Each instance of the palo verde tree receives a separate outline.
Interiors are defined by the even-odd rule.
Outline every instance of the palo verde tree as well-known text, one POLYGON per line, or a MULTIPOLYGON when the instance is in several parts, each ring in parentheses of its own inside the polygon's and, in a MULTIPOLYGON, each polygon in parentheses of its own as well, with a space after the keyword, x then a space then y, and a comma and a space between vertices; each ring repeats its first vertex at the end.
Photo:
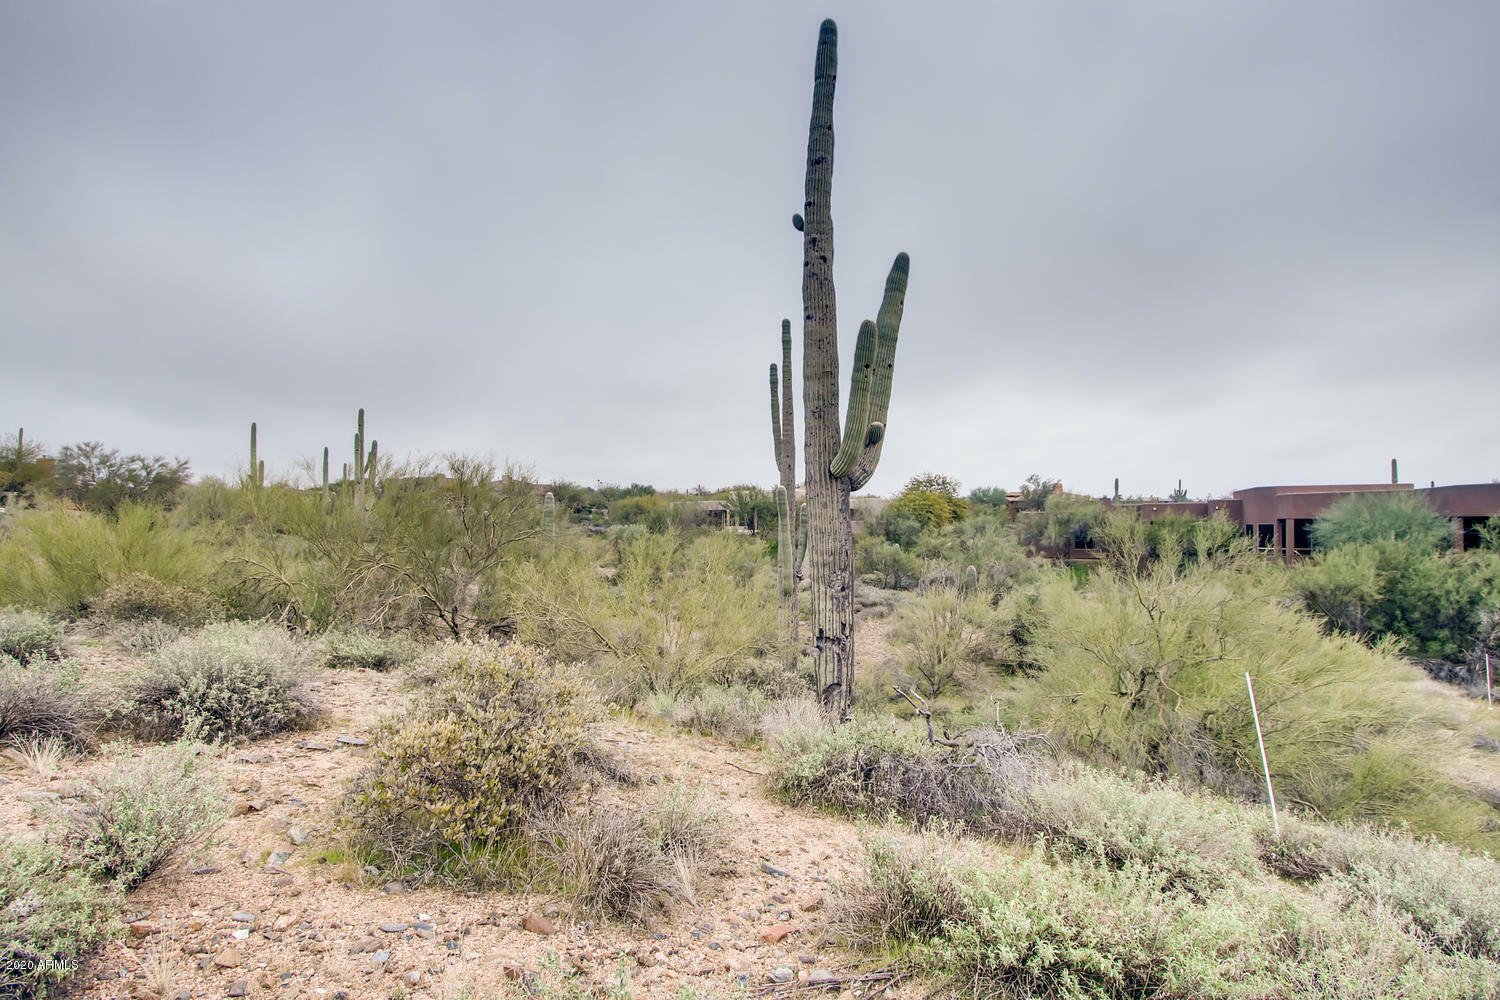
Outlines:
MULTIPOLYGON (((825 711, 845 717, 853 700, 854 650, 854 581, 851 494, 865 486, 878 465, 887 419, 895 352, 908 275, 908 255, 899 252, 890 270, 877 320, 862 323, 857 339, 847 412, 841 429, 839 417, 839 371, 831 195, 834 143, 832 112, 837 66, 837 28, 832 20, 823 21, 819 35, 806 162, 804 209, 792 222, 803 235, 803 385, 807 552, 811 605, 810 623, 817 687, 825 711)), ((782 426, 776 428, 784 490, 791 441, 790 378, 783 378, 782 426)), ((789 365, 790 328, 784 324, 783 365, 789 365)), ((791 521, 792 491, 788 489, 787 520, 791 521)))

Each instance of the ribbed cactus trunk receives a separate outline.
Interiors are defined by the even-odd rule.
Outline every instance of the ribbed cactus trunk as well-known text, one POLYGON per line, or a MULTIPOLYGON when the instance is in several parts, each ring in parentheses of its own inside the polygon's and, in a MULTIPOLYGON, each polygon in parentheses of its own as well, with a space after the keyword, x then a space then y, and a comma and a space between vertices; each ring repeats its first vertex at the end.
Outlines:
POLYGON ((778 618, 781 628, 783 665, 790 670, 795 669, 800 651, 800 604, 798 595, 806 535, 798 530, 798 508, 796 499, 795 410, 792 392, 792 340, 790 320, 782 319, 782 361, 779 372, 777 364, 770 365, 770 393, 773 443, 780 481, 778 498, 778 618))
POLYGON ((863 323, 855 351, 848 413, 841 433, 839 414, 839 368, 831 197, 834 145, 832 111, 837 69, 837 28, 831 19, 821 25, 816 58, 813 102, 807 149, 804 213, 793 222, 804 234, 803 302, 804 310, 803 392, 808 576, 810 580, 810 625, 819 698, 828 713, 846 718, 853 702, 854 656, 854 574, 850 495, 868 481, 878 462, 888 408, 895 349, 909 265, 905 253, 897 255, 888 279, 878 322, 863 323))

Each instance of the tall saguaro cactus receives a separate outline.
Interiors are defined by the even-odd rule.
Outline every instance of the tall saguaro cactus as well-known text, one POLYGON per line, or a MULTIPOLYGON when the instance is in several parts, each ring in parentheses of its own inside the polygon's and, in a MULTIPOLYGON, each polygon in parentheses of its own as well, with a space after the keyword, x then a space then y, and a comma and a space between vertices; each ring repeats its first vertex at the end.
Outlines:
POLYGON ((781 627, 783 663, 790 669, 795 667, 800 647, 800 611, 798 591, 807 534, 798 530, 799 511, 796 499, 795 412, 792 390, 792 341, 790 320, 782 319, 782 362, 779 372, 779 392, 777 363, 770 364, 769 374, 773 447, 780 480, 778 491, 778 616, 781 627))
MULTIPOLYGON (((863 322, 858 335, 847 412, 841 429, 839 417, 839 373, 831 195, 834 142, 832 111, 837 69, 837 28, 831 19, 821 24, 815 64, 813 101, 807 149, 804 211, 792 220, 803 235, 803 392, 808 576, 811 584, 810 622, 818 688, 825 711, 845 717, 853 701, 854 655, 854 587, 851 494, 866 485, 877 467, 886 430, 895 352, 909 269, 908 255, 900 252, 892 264, 876 320, 863 322)), ((783 365, 789 363, 789 335, 784 341, 783 365)))

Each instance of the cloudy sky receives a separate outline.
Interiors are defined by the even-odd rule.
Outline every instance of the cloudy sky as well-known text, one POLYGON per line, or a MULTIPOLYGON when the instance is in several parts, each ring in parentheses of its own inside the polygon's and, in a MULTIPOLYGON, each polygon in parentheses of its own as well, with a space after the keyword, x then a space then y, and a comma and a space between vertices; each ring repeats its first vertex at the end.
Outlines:
POLYGON ((1381 482, 1394 455, 1407 481, 1487 482, 1500 476, 1493 397, 1500 380, 1500 5, 1490 2, 1198 2, 795 3, 254 2, 45 1, 0 6, 0 423, 53 447, 83 440, 190 459, 198 474, 230 474, 245 458, 253 419, 272 475, 330 447, 341 462, 360 406, 386 456, 461 451, 529 465, 540 478, 684 486, 773 481, 765 366, 778 359, 780 318, 800 316, 801 242, 789 219, 800 207, 817 22, 832 15, 841 27, 833 210, 845 367, 859 321, 874 314, 890 258, 906 249, 913 266, 883 462, 869 489, 889 495, 920 471, 1010 488, 1035 471, 1083 492, 1167 493, 1179 478, 1195 497, 1271 482, 1381 482))

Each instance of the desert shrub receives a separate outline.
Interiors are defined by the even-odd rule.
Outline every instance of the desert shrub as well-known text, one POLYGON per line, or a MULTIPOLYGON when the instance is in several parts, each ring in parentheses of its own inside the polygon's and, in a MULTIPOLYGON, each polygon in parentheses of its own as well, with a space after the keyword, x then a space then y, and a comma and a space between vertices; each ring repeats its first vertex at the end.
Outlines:
POLYGON ((328 652, 325 666, 339 668, 357 667, 380 671, 385 671, 406 666, 416 659, 420 651, 416 643, 400 634, 382 634, 359 630, 332 630, 322 637, 328 652))
POLYGON ((1094 769, 1078 769, 1064 780, 1036 784, 1028 793, 1025 807, 1027 832, 1044 836, 1055 854, 1066 857, 1090 858, 1115 867, 1138 863, 1162 874, 1168 886, 1186 888, 1198 893, 1223 888, 1229 880, 1260 871, 1254 828, 1242 808, 1226 800, 1191 794, 1169 783, 1149 780, 1132 782, 1094 769))
POLYGON ((303 685, 308 671, 315 665, 316 650, 275 626, 232 622, 212 625, 172 643, 151 658, 144 673, 131 685, 129 700, 120 720, 152 738, 180 738, 208 741, 255 739, 304 725, 315 712, 303 685))
POLYGON ((1459 746, 1432 716, 1432 702, 1422 694, 1417 668, 1345 636, 1322 636, 1314 622, 1279 603, 1277 580, 1252 560, 1240 568, 1201 563, 1178 570, 1156 562, 1144 571, 1100 575, 1084 592, 1059 579, 1038 588, 1039 614, 1028 654, 1044 669, 1016 687, 1012 709, 1027 725, 1038 726, 1086 757, 1247 795, 1258 795, 1261 763, 1245 688, 1245 672, 1253 674, 1277 798, 1332 820, 1357 819, 1409 822, 1415 829, 1480 846, 1495 842, 1485 831, 1484 807, 1442 774, 1445 745, 1458 754, 1459 746))
POLYGON ((22 1000, 54 996, 78 967, 80 960, 109 937, 116 900, 94 881, 80 876, 59 848, 41 841, 6 842, 0 849, 0 996, 22 1000))
POLYGON ((159 652, 182 638, 185 633, 182 628, 154 618, 121 621, 110 627, 109 634, 121 645, 141 657, 149 657, 159 652))
POLYGON ((0 655, 9 656, 24 664, 36 660, 61 658, 63 626, 59 621, 44 613, 20 607, 0 607, 0 655))
POLYGON ((1047 765, 1042 745, 1026 736, 983 730, 966 732, 954 747, 930 743, 913 729, 864 716, 844 726, 819 730, 812 736, 777 740, 771 747, 769 785, 793 805, 813 804, 848 812, 877 815, 895 811, 923 823, 936 822, 988 831, 1024 829, 1026 796, 1031 786, 1045 777, 1047 765))
POLYGON ((670 531, 658 534, 630 532, 617 538, 614 573, 600 572, 598 551, 590 547, 560 550, 544 563, 519 566, 511 581, 517 634, 522 640, 551 649, 558 657, 590 663, 610 698, 632 703, 650 691, 687 692, 702 684, 732 682, 776 649, 775 604, 765 599, 770 590, 769 568, 752 538, 721 532, 688 537, 670 531))
POLYGON ((1308 881, 1320 879, 1336 883, 1354 895, 1397 912, 1440 951, 1500 962, 1500 895, 1493 890, 1500 882, 1500 864, 1487 855, 1475 855, 1426 838, 1414 838, 1404 833, 1351 825, 1331 825, 1284 817, 1280 837, 1263 827, 1258 832, 1258 852, 1265 866, 1285 877, 1308 881))
POLYGON ((157 620, 182 628, 196 628, 224 617, 222 602, 211 594, 179 585, 161 582, 141 573, 134 573, 110 585, 94 602, 93 611, 103 617, 123 621, 157 620))
POLYGON ((1041 996, 1074 1000, 1225 997, 1289 1000, 1305 997, 1354 998, 1397 996, 1428 999, 1488 997, 1500 982, 1500 966, 1465 956, 1446 956, 1404 918, 1330 883, 1314 894, 1227 875, 1222 888, 1201 893, 1179 892, 1164 871, 1131 861, 1114 868, 1085 860, 1054 859, 1040 843, 1027 857, 992 863, 956 849, 944 830, 912 843, 883 838, 867 843, 866 872, 837 886, 829 907, 836 927, 857 944, 903 950, 915 967, 938 974, 953 991, 972 996, 1014 998, 1041 996))
POLYGON ((222 560, 221 550, 203 530, 176 524, 159 508, 127 503, 108 515, 53 508, 23 511, 14 516, 12 528, 0 541, 0 602, 24 604, 73 615, 88 609, 109 586, 134 574, 143 574, 163 583, 190 588, 201 587, 222 560))
POLYGON ((897 609, 890 639, 900 655, 900 664, 922 694, 933 699, 959 684, 980 660, 994 658, 993 648, 999 636, 998 620, 986 600, 978 593, 967 593, 954 586, 928 586, 897 609))
POLYGON ((731 743, 743 745, 758 738, 761 717, 771 704, 769 697, 761 690, 740 685, 708 685, 690 694, 673 698, 668 718, 673 724, 701 734, 715 736, 731 743))
POLYGON ((785 754, 806 748, 827 725, 827 720, 816 700, 809 692, 777 699, 765 708, 758 723, 757 732, 765 745, 777 747, 779 753, 785 754))
POLYGON ((1350 543, 1317 553, 1313 560, 1297 568, 1294 576, 1296 591, 1305 608, 1320 616, 1326 628, 1369 639, 1399 638, 1408 654, 1462 662, 1478 640, 1484 611, 1494 605, 1500 593, 1500 568, 1488 554, 1452 553, 1438 556, 1401 542, 1350 543))
POLYGON ((921 576, 922 564, 919 558, 896 543, 869 535, 861 535, 856 539, 855 556, 855 570, 860 576, 888 589, 909 589, 916 585, 921 576))
POLYGON ((514 835, 531 819, 555 812, 577 784, 577 749, 591 740, 591 729, 601 712, 596 696, 575 668, 557 665, 533 647, 484 643, 451 643, 432 661, 433 683, 407 708, 378 730, 368 771, 358 779, 345 802, 358 840, 417 878, 432 874, 454 853, 514 835))
POLYGON ((566 900, 587 914, 644 923, 678 902, 696 902, 698 882, 723 847, 726 839, 726 818, 720 810, 706 805, 701 794, 675 789, 664 794, 655 805, 639 809, 595 808, 572 813, 545 823, 539 833, 544 870, 566 900))
POLYGON ((67 843, 82 867, 95 877, 129 891, 179 858, 190 848, 202 842, 222 821, 223 811, 217 788, 218 782, 208 746, 187 742, 145 748, 136 758, 123 758, 128 749, 120 745, 110 751, 123 757, 84 795, 88 808, 72 812, 68 820, 67 843))
POLYGON ((93 699, 79 689, 77 671, 69 663, 23 666, 15 660, 0 654, 0 742, 10 743, 52 739, 59 740, 75 748, 87 747, 93 743, 93 732, 99 713, 93 699))
POLYGON ((484 633, 501 622, 484 603, 487 595, 499 589, 504 568, 521 558, 540 533, 540 511, 529 482, 518 469, 497 470, 490 462, 450 455, 440 463, 423 461, 401 469, 382 469, 382 485, 366 489, 344 484, 326 503, 320 492, 279 487, 248 491, 249 522, 241 558, 236 563, 238 594, 255 612, 318 630, 337 626, 376 629, 424 628, 454 638, 484 633))

